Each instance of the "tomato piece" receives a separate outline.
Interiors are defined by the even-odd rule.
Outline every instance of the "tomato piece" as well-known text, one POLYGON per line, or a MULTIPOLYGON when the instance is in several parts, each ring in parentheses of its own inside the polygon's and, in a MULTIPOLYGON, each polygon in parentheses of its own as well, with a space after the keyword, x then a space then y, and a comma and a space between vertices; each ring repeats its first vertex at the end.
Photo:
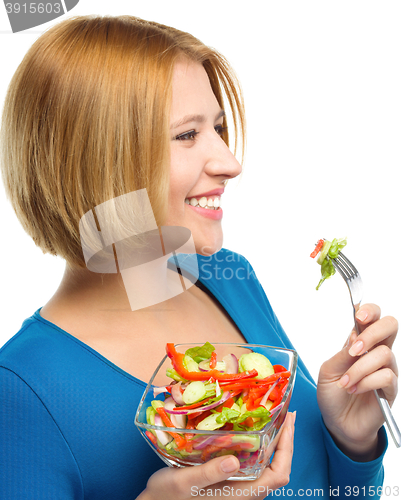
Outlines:
POLYGON ((311 258, 315 258, 320 251, 324 244, 324 240, 322 239, 320 239, 317 244, 314 250, 310 255, 311 258))

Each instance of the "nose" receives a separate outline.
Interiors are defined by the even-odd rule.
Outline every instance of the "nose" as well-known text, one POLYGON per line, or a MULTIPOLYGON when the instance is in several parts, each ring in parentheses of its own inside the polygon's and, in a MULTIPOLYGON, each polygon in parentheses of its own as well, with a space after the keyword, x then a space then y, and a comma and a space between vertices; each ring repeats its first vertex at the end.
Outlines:
POLYGON ((214 134, 208 142, 206 146, 206 155, 205 172, 209 175, 216 176, 220 176, 225 179, 229 179, 234 178, 240 174, 243 168, 222 138, 214 132, 214 134))

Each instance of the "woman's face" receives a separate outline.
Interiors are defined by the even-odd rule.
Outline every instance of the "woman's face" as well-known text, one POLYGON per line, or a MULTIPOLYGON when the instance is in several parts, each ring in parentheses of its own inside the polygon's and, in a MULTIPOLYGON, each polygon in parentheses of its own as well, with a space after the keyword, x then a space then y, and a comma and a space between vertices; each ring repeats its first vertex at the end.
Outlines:
POLYGON ((223 112, 212 90, 207 74, 202 65, 188 61, 182 61, 175 65, 172 84, 171 131, 171 163, 168 224, 187 227, 192 232, 197 252, 204 255, 210 255, 221 249, 223 239, 221 223, 223 211, 220 207, 220 199, 224 191, 225 181, 240 174, 241 166, 221 138, 223 127, 223 112))

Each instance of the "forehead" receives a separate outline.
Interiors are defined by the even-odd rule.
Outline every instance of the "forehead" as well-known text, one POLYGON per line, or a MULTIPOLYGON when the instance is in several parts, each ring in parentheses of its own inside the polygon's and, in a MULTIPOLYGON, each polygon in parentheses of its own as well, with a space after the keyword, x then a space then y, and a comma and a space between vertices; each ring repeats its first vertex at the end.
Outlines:
POLYGON ((176 63, 174 69, 172 83, 172 92, 171 123, 180 120, 184 115, 195 114, 193 115, 215 116, 220 110, 220 106, 212 90, 208 76, 202 65, 188 60, 184 60, 176 63))

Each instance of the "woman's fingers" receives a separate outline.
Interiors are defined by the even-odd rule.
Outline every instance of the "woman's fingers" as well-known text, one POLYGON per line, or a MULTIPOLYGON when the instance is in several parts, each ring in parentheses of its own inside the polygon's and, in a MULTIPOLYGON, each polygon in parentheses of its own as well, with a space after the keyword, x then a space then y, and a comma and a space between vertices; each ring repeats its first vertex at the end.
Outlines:
POLYGON ((390 404, 396 399, 398 384, 398 379, 392 370, 388 368, 384 368, 373 373, 367 376, 357 384, 348 388, 348 393, 353 394, 362 394, 374 390, 382 389, 385 397, 390 404))
POLYGON ((349 346, 349 354, 354 357, 362 354, 371 349, 377 344, 384 343, 390 347, 391 347, 396 337, 398 329, 398 322, 393 316, 387 316, 380 319, 380 308, 372 304, 366 304, 360 308, 356 316, 357 321, 362 327, 362 333, 358 336, 353 336, 349 346))
POLYGON ((226 480, 237 472, 240 465, 238 459, 233 456, 228 457, 226 456, 208 462, 201 466, 188 468, 185 470, 191 470, 192 474, 187 474, 191 485, 196 484, 200 490, 216 483, 219 483, 226 480))
POLYGON ((190 498, 200 490, 208 487, 214 484, 223 482, 236 473, 239 468, 239 462, 237 458, 233 456, 225 456, 214 459, 202 465, 194 467, 188 467, 180 469, 172 469, 168 468, 162 469, 150 477, 146 488, 153 498, 166 498, 185 499, 190 498))
POLYGON ((346 389, 350 393, 350 389, 355 387, 360 382, 369 375, 386 367, 396 377, 397 373, 398 373, 396 361, 394 354, 389 347, 383 344, 378 346, 371 351, 362 356, 355 362, 352 365, 342 376, 338 382, 338 386, 346 389))
POLYGON ((380 319, 381 313, 381 309, 378 305, 369 303, 367 304, 363 304, 359 309, 356 315, 356 319, 361 326, 363 327, 368 324, 380 319))
POLYGON ((270 470, 276 475, 276 481, 281 482, 274 487, 276 489, 285 485, 288 484, 291 471, 291 467, 293 452, 294 424, 295 426, 296 412, 292 413, 287 413, 287 416, 284 428, 279 440, 273 459, 270 465, 270 470))
POLYGON ((280 435, 272 462, 266 469, 260 478, 252 483, 252 490, 244 482, 226 481, 239 470, 239 460, 233 456, 227 456, 216 458, 202 465, 180 469, 163 468, 151 476, 148 482, 146 490, 140 495, 141 500, 150 500, 161 498, 168 500, 186 500, 198 495, 201 489, 205 494, 201 496, 213 497, 220 496, 224 486, 233 487, 236 491, 242 489, 244 494, 240 498, 262 499, 272 490, 285 486, 289 481, 293 451, 293 444, 295 415, 287 412, 287 417, 280 431, 280 435))

